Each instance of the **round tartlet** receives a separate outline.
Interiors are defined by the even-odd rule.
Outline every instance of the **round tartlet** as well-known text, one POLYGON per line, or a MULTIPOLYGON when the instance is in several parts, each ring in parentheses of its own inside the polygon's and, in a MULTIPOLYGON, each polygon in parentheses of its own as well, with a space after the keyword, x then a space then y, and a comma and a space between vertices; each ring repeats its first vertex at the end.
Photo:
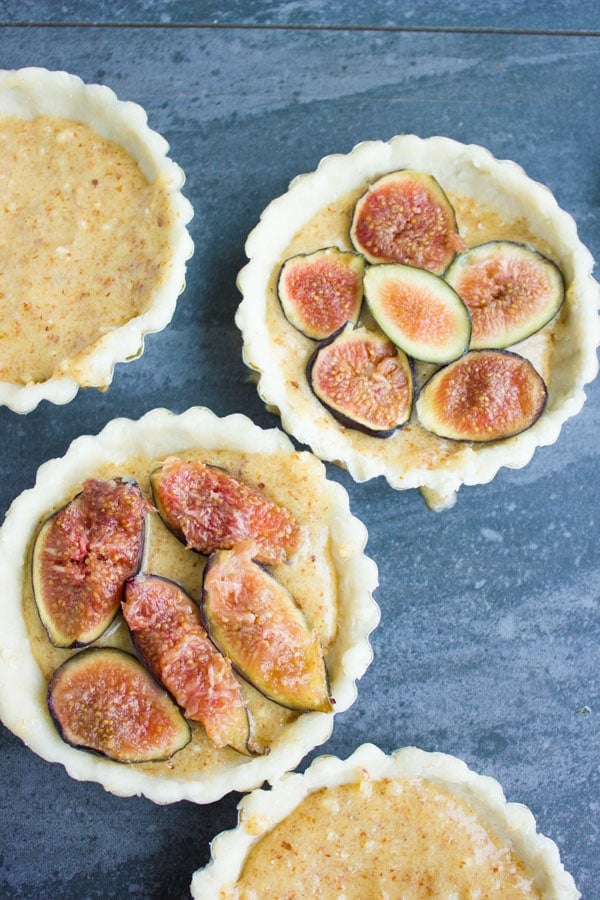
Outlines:
POLYGON ((106 388, 112 380, 114 365, 142 355, 145 334, 163 329, 170 322, 184 284, 186 264, 194 249, 186 226, 193 214, 190 203, 182 196, 183 170, 167 156, 169 146, 163 137, 149 127, 145 110, 136 103, 119 100, 110 87, 86 83, 71 73, 33 68, 0 71, 0 136, 4 177, 0 185, 0 200, 6 212, 0 225, 0 308, 5 325, 0 336, 0 402, 19 413, 28 413, 43 399, 59 404, 69 402, 80 387, 106 388))
MULTIPOLYGON (((372 595, 377 583, 377 565, 363 553, 367 537, 365 525, 351 515, 347 493, 342 486, 327 479, 324 465, 308 451, 296 452, 287 436, 277 429, 262 430, 242 414, 219 418, 203 407, 194 407, 179 415, 157 408, 138 420, 114 419, 97 435, 76 438, 63 458, 48 461, 39 468, 35 486, 14 499, 0 533, 0 571, 4 587, 0 649, 0 716, 7 727, 45 760, 62 763, 73 778, 99 782, 110 792, 123 796, 142 794, 160 804, 186 799, 201 803, 213 802, 232 790, 246 791, 295 767, 307 752, 326 740, 332 732, 334 712, 293 713, 270 702, 248 687, 259 727, 267 730, 270 753, 251 757, 210 745, 201 725, 194 725, 192 742, 167 761, 126 765, 69 745, 62 740, 50 717, 46 699, 49 678, 58 665, 76 651, 53 648, 38 618, 31 594, 30 569, 31 546, 41 522, 79 491, 81 483, 89 478, 135 477, 151 503, 148 484, 139 472, 148 472, 167 456, 193 454, 210 463, 239 467, 251 482, 259 480, 269 495, 296 515, 303 537, 300 548, 279 569, 293 595, 297 585, 315 580, 335 605, 333 618, 321 614, 319 620, 325 632, 325 660, 336 714, 349 708, 356 698, 356 683, 373 659, 369 636, 379 621, 379 608, 372 595)), ((155 509, 150 511, 143 571, 175 578, 196 597, 206 558, 188 549, 163 525, 155 509)), ((132 649, 127 630, 120 618, 94 645, 132 649)))
POLYGON ((361 142, 349 154, 324 157, 315 171, 295 177, 287 192, 268 205, 246 243, 247 265, 239 272, 238 285, 243 296, 235 320, 242 333, 244 362, 256 373, 259 393, 267 407, 280 414, 283 428, 323 459, 343 465, 357 482, 383 475, 394 489, 419 488, 431 508, 450 507, 460 486, 490 482, 501 466, 517 468, 528 464, 537 446, 554 443, 565 420, 579 412, 585 399, 584 387, 597 373, 599 286, 592 277, 593 259, 579 239, 574 219, 559 207, 548 188, 530 179, 515 162, 495 159, 486 149, 441 137, 422 139, 414 135, 399 135, 387 142, 361 142), (277 295, 277 277, 285 259, 328 246, 353 251, 350 234, 354 205, 370 185, 384 174, 408 168, 434 176, 454 207, 460 237, 468 247, 492 240, 510 240, 533 245, 556 263, 565 277, 565 300, 557 316, 536 334, 512 347, 531 361, 548 384, 548 401, 536 424, 516 436, 486 444, 447 441, 423 430, 414 411, 407 425, 383 439, 346 427, 334 418, 312 393, 304 371, 316 345, 293 327, 284 316, 277 295))
POLYGON ((269 790, 256 790, 240 801, 237 827, 216 837, 211 846, 212 858, 208 865, 194 874, 191 887, 193 898, 243 900, 264 896, 289 896, 312 895, 326 897, 401 896, 407 898, 430 896, 485 896, 553 898, 563 900, 580 897, 571 876, 563 868, 555 842, 537 832, 534 817, 525 805, 506 802, 501 786, 493 778, 476 774, 456 757, 408 747, 387 755, 372 744, 363 744, 345 761, 332 756, 319 756, 303 774, 288 773, 269 790))

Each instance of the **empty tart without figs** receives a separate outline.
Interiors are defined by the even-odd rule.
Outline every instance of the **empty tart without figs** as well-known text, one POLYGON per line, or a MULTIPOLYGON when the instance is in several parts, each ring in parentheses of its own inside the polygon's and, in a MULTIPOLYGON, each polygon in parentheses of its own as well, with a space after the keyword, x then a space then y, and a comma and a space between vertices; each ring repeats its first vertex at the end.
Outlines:
POLYGON ((73 74, 39 68, 0 71, 0 202, 3 212, 0 222, 0 401, 20 414, 30 412, 43 398, 55 403, 69 402, 80 387, 106 388, 112 380, 115 363, 137 358, 143 351, 145 334, 163 329, 171 319, 184 284, 186 262, 194 249, 186 227, 192 216, 191 206, 181 193, 184 173, 168 156, 168 142, 148 126, 146 113, 139 104, 120 100, 107 86, 87 84, 73 74))
POLYGON ((192 877, 192 896, 204 900, 257 900, 264 897, 293 898, 313 895, 323 900, 398 897, 413 900, 429 897, 490 897, 564 900, 580 897, 571 876, 563 868, 555 842, 537 832, 534 817, 524 805, 506 802, 502 789, 494 779, 474 773, 459 758, 440 753, 429 753, 409 746, 388 756, 372 744, 363 744, 346 761, 330 756, 319 756, 303 774, 291 773, 283 776, 270 790, 255 790, 239 803, 237 828, 215 837, 210 863, 192 877))
POLYGON ((77 438, 64 456, 41 465, 35 485, 13 501, 0 534, 0 575, 3 585, 0 649, 0 714, 4 723, 42 758, 63 764, 73 778, 98 782, 117 795, 142 794, 161 804, 186 799, 201 803, 214 801, 230 791, 246 791, 295 767, 306 753, 330 737, 334 715, 347 709, 355 699, 357 683, 372 659, 369 637, 380 616, 372 595, 377 582, 376 565, 365 555, 366 529, 350 512, 347 492, 326 477, 324 464, 308 451, 296 452, 285 433, 261 429, 242 414, 221 418, 198 406, 178 416, 158 408, 139 420, 115 419, 97 435, 77 438))
POLYGON ((531 180, 515 162, 497 160, 484 148, 439 137, 400 135, 387 142, 364 142, 347 154, 325 157, 314 172, 296 177, 285 194, 268 205, 245 245, 249 261, 237 277, 242 299, 235 319, 242 333, 244 361, 255 372, 259 393, 267 407, 280 414, 284 428, 323 459, 343 465, 357 482, 383 475, 395 489, 419 488, 430 508, 450 507, 461 485, 490 482, 501 466, 524 467, 538 446, 555 442, 564 422, 579 411, 585 399, 584 387, 597 373, 599 287, 592 277, 593 259, 579 239, 573 218, 559 207, 549 189, 531 180))

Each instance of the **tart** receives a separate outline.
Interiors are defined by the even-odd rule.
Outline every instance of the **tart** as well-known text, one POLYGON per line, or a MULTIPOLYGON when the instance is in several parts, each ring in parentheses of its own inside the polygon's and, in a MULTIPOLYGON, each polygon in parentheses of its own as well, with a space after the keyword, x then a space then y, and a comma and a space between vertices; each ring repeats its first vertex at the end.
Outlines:
POLYGON ((186 263, 194 248, 186 226, 192 216, 192 207, 182 194, 183 172, 168 156, 168 143, 148 126, 146 112, 136 103, 121 100, 106 86, 86 84, 73 74, 36 68, 0 72, 0 157, 2 161, 0 243, 0 309, 4 325, 0 337, 0 402, 19 413, 29 413, 43 398, 55 403, 69 402, 80 387, 108 388, 116 363, 133 359, 142 354, 145 334, 163 329, 173 317, 178 295, 183 291, 186 263))
MULTIPOLYGON (((307 451, 297 452, 286 435, 277 429, 263 430, 241 414, 221 418, 197 406, 178 416, 159 408, 136 421, 115 418, 96 436, 81 436, 73 442, 64 457, 46 462, 39 470, 35 486, 13 501, 0 534, 0 570, 4 587, 0 649, 0 715, 5 724, 42 758, 63 764, 73 778, 98 782, 118 796, 142 794, 161 804, 184 799, 210 803, 232 790, 246 791, 295 767, 306 753, 330 737, 334 715, 349 708, 356 697, 356 684, 373 658, 368 636, 379 621, 379 609, 372 595, 377 583, 376 565, 365 555, 366 529, 350 512, 347 493, 340 485, 327 479, 324 464, 307 451), (328 693, 323 703, 293 703, 295 696, 269 699, 223 653, 220 663, 208 663, 213 685, 231 677, 243 699, 236 712, 247 714, 250 723, 244 746, 236 745, 236 734, 219 732, 223 716, 209 723, 191 709, 197 698, 178 679, 178 665, 189 646, 218 654, 203 629, 198 603, 208 589, 207 560, 216 578, 237 556, 253 571, 258 570, 296 603, 294 616, 304 616, 326 671, 328 693), (233 512, 256 511, 256 498, 294 523, 284 557, 258 566, 251 559, 252 532, 237 535, 229 548, 194 550, 193 537, 174 534, 152 492, 153 473, 187 467, 210 471, 230 480, 243 498, 233 512), (57 592, 62 606, 82 586, 64 579, 62 593, 48 578, 48 564, 59 574, 72 563, 51 523, 70 521, 63 534, 76 534, 76 554, 85 545, 80 573, 102 571, 118 567, 113 514, 95 519, 105 542, 101 551, 91 532, 77 531, 79 521, 90 521, 90 510, 113 511, 115 496, 127 491, 132 509, 121 507, 120 536, 126 524, 131 553, 118 555, 124 581, 121 609, 109 611, 102 631, 58 629, 57 592), (139 679, 150 670, 175 708, 164 713, 174 726, 170 752, 148 758, 145 745, 136 756, 132 734, 123 732, 122 716, 110 736, 86 733, 86 705, 102 703, 108 717, 126 706, 114 696, 115 665, 126 681, 139 679), (154 632, 139 623, 155 598, 164 603, 167 593, 175 605, 171 621, 186 619, 184 634, 157 650, 154 632), (138 554, 140 495, 145 513, 142 560, 138 554), (176 647, 175 666, 164 681, 159 667, 176 647), (97 686, 109 684, 104 696, 97 686)), ((166 701, 149 694, 149 716, 161 714, 166 701)), ((90 583, 94 601, 98 600, 98 579, 90 583)), ((218 601, 210 613, 218 618, 218 601)))
POLYGON ((474 773, 460 759, 441 753, 429 753, 410 746, 388 756, 372 744, 363 744, 346 761, 330 756, 318 757, 303 774, 288 773, 268 790, 255 790, 239 803, 238 826, 213 840, 211 862, 193 875, 192 896, 206 900, 245 900, 267 896, 287 897, 306 896, 358 898, 401 896, 405 898, 439 897, 576 898, 580 896, 570 875, 564 871, 555 842, 537 832, 534 817, 524 805, 506 802, 502 789, 494 779, 474 773))
MULTIPOLYGON (((361 142, 349 154, 324 157, 316 171, 295 177, 287 192, 268 205, 246 243, 247 264, 239 273, 238 284, 242 297, 235 319, 243 337, 243 359, 255 373, 259 394, 269 409, 280 415, 284 429, 323 459, 343 465, 357 482, 383 475, 394 489, 419 488, 429 506, 440 509, 453 505, 459 487, 489 482, 503 465, 515 468, 527 465, 537 447, 555 442, 565 421, 580 411, 585 398, 584 386, 597 375, 599 285, 592 277, 593 259, 579 239, 573 218, 559 207, 549 189, 531 180, 515 162, 497 160, 484 148, 441 137, 423 138, 402 134, 386 142, 361 142), (348 329, 366 329, 365 341, 391 335, 384 363, 368 362, 379 374, 382 364, 397 382, 402 365, 393 355, 406 356, 399 346, 405 323, 394 321, 388 330, 389 306, 382 302, 380 288, 401 274, 412 290, 425 290, 423 279, 443 282, 444 294, 462 291, 463 260, 474 266, 483 254, 469 251, 487 245, 513 257, 511 266, 536 264, 550 272, 561 297, 549 296, 539 307, 535 324, 506 329, 489 344, 481 343, 481 326, 472 308, 473 331, 462 321, 464 344, 450 341, 454 355, 483 346, 493 351, 494 366, 503 368, 503 352, 515 353, 532 365, 546 384, 547 399, 524 424, 511 423, 498 435, 477 429, 465 429, 466 439, 454 440, 427 430, 420 421, 418 399, 422 387, 439 368, 442 357, 429 341, 409 341, 407 356, 414 369, 414 387, 404 378, 405 391, 389 388, 392 407, 379 423, 364 422, 363 410, 380 402, 374 386, 369 397, 360 389, 357 412, 348 386, 329 404, 312 380, 310 360, 325 346, 331 356, 332 337, 318 343, 286 316, 278 282, 293 260, 312 259, 323 253, 361 254, 366 265, 365 286, 375 297, 366 297, 359 320, 343 327, 336 361, 348 369, 348 329), (411 190, 422 189, 440 219, 429 225, 429 236, 440 230, 446 239, 438 256, 417 253, 396 257, 384 247, 394 236, 395 223, 384 223, 385 203, 372 210, 365 207, 366 201, 406 182, 408 173, 411 190), (366 227, 371 215, 379 218, 384 240, 373 240, 366 227), (401 406, 409 389, 415 392, 408 420, 401 406)), ((321 292, 321 303, 331 302, 332 293, 321 292)), ((375 352, 362 348, 363 357, 375 352)))

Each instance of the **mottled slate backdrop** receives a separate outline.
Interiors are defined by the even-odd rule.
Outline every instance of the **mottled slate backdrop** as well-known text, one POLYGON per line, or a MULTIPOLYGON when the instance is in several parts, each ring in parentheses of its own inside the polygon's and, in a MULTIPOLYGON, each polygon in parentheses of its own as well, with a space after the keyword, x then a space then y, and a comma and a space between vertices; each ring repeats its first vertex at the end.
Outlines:
MULTIPOLYGON (((195 403, 210 405, 219 415, 241 410, 266 427, 277 421, 263 409, 243 367, 233 317, 238 300, 234 277, 244 261, 243 241, 269 200, 283 191, 294 174, 313 169, 324 154, 349 151, 356 142, 411 130, 423 136, 441 134, 488 146, 497 156, 513 158, 553 189, 560 203, 576 217, 582 237, 595 255, 600 252, 599 192, 598 39, 593 37, 180 28, 1 28, 0 64, 9 68, 35 64, 67 69, 90 81, 102 81, 146 107, 151 125, 165 135, 187 175, 187 193, 197 212, 191 228, 197 249, 189 268, 188 285, 169 330, 149 338, 142 359, 119 367, 108 393, 82 392, 68 407, 43 406, 25 418, 0 409, 2 444, 0 511, 33 482, 38 464, 60 454, 80 432, 96 432, 114 415, 137 417, 157 404, 179 411, 195 403)), ((360 685, 359 700, 338 722, 326 751, 347 755, 361 740, 374 740, 388 752, 407 743, 458 754, 474 768, 500 779, 509 798, 529 804, 542 831, 559 842, 563 858, 585 897, 593 897, 600 879, 598 840, 598 764, 597 601, 600 586, 598 468, 599 384, 593 384, 584 412, 566 425, 556 447, 541 449, 526 470, 501 472, 489 486, 462 489, 456 508, 439 515, 428 512, 416 492, 394 494, 382 480, 359 486, 332 466, 329 473, 349 489, 352 507, 370 529, 369 549, 379 566, 382 622, 373 639, 375 660, 360 685)), ((96 785, 74 783, 60 768, 40 761, 4 728, 0 732, 0 884, 5 896, 66 897, 186 897, 193 868, 207 861, 212 835, 235 823, 235 795, 204 808, 185 803, 160 808, 143 799, 114 799, 96 785)), ((38 19, 47 8, 71 12, 69 4, 10 4, 0 7, 0 19, 25 15, 38 19)), ((299 13, 284 3, 271 5, 280 22, 299 13)), ((259 22, 259 5, 230 3, 229 19, 248 6, 259 22)), ((126 4, 131 17, 150 14, 150 4, 126 4)), ((159 4, 175 19, 184 4, 159 4)), ((384 17, 394 4, 374 4, 384 17)), ((543 4, 546 10, 566 8, 566 4, 543 4)))
POLYGON ((414 0, 410 2, 395 0, 375 0, 360 4, 337 0, 275 0, 269 3, 258 0, 175 0, 121 0, 117 2, 88 0, 41 3, 37 0, 4 0, 0 5, 0 22, 69 22, 204 23, 289 26, 360 26, 461 29, 468 28, 549 31, 598 31, 600 27, 600 11, 596 0, 529 0, 494 0, 484 3, 461 0, 446 4, 435 0, 414 0))

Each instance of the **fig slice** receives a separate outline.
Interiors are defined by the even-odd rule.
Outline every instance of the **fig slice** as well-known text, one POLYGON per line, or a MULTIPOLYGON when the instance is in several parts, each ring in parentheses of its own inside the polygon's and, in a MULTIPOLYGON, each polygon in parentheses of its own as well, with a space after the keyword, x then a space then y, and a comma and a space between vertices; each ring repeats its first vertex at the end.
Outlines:
POLYGON ((505 348, 515 344, 539 330, 555 316, 564 300, 564 279, 558 267, 534 248, 526 245, 508 241, 492 241, 477 246, 457 256, 445 275, 447 281, 463 299, 469 309, 472 320, 471 349, 505 348))
POLYGON ((400 264, 382 264, 369 267, 364 277, 365 297, 369 308, 375 320, 386 335, 408 355, 421 361, 440 364, 456 360, 468 349, 471 335, 471 322, 467 307, 455 291, 440 277, 426 270, 400 264))
POLYGON ((336 419, 344 425, 378 437, 387 437, 408 421, 412 409, 413 383, 411 366, 407 356, 386 337, 362 327, 354 329, 348 324, 330 341, 321 344, 310 358, 307 368, 308 381, 314 394, 336 419))
POLYGON ((33 594, 41 620, 53 645, 66 648, 84 646, 96 640, 108 627, 118 612, 125 580, 135 574, 140 568, 144 544, 146 505, 137 483, 131 479, 90 479, 83 483, 81 492, 42 523, 34 542, 31 567, 33 594))
POLYGON ((417 415, 423 427, 441 437, 462 441, 486 442, 508 438, 529 428, 543 412, 548 395, 544 381, 530 362, 522 356, 508 350, 477 350, 468 352, 460 359, 437 371, 423 387, 416 405, 417 415))
POLYGON ((192 740, 190 727, 174 702, 135 657, 119 649, 108 647, 85 649, 70 657, 53 674, 48 687, 48 708, 63 739, 75 747, 92 751, 122 763, 137 763, 168 759, 192 740))
POLYGON ((157 575, 139 575, 126 582, 123 614, 129 628, 135 648, 152 673, 169 692, 184 711, 186 718, 201 722, 209 739, 218 748, 229 746, 245 754, 249 753, 249 719, 240 683, 233 673, 231 663, 210 640, 203 624, 198 606, 179 584, 157 575))
POLYGON ((312 710, 330 712, 332 708, 323 653, 317 632, 309 628, 303 613, 287 590, 253 559, 255 549, 251 542, 243 542, 231 550, 216 551, 210 558, 204 573, 201 605, 203 618, 210 637, 231 660, 235 668, 258 690, 271 700, 287 708, 303 711, 312 710))
POLYGON ((228 549, 239 541, 252 540, 257 546, 257 560, 272 565, 283 563, 297 548, 300 538, 299 527, 289 511, 269 498, 259 490, 219 468, 205 464, 198 460, 188 462, 178 457, 171 457, 151 473, 150 479, 155 503, 161 517, 169 529, 190 548, 207 555, 218 549, 228 549))
POLYGON ((427 173, 406 169, 387 174, 372 183, 356 203, 349 236, 353 245, 370 263, 402 263, 442 274, 463 245, 458 233, 455 212, 448 198, 435 178, 427 173))
POLYGON ((308 254, 301 254, 287 259, 281 268, 277 287, 279 299, 286 318, 294 327, 308 338, 319 341, 329 337, 347 322, 357 323, 363 298, 363 276, 365 265, 364 257, 356 253, 342 251, 335 247, 327 247, 308 254))

